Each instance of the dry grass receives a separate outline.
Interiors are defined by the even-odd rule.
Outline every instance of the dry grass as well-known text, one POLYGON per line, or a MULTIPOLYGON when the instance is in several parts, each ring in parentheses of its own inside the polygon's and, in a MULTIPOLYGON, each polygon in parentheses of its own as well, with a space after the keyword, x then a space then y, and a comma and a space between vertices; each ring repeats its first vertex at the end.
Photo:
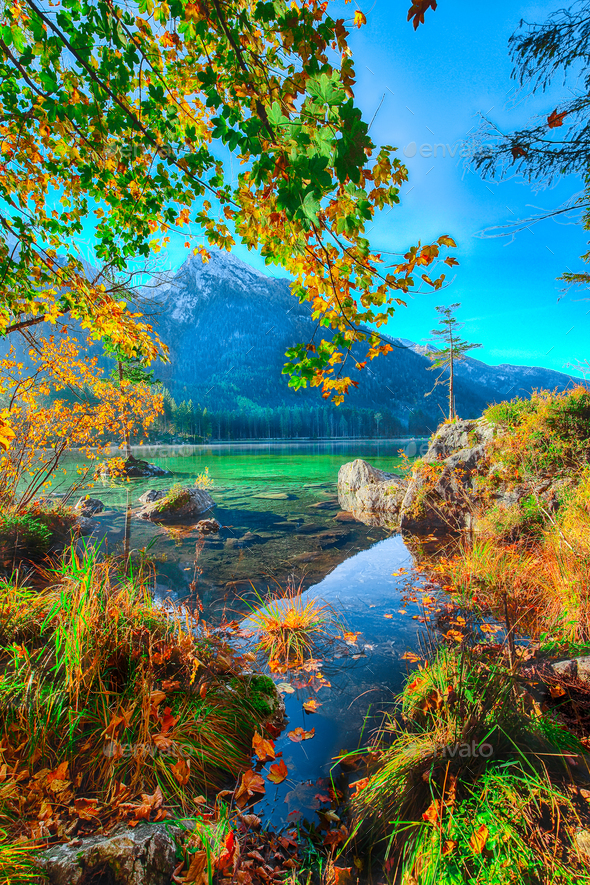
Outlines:
POLYGON ((300 666, 313 655, 317 645, 333 635, 337 622, 336 614, 331 607, 314 599, 304 600, 297 588, 289 587, 285 596, 267 601, 260 600, 261 606, 252 610, 249 618, 258 634, 257 648, 266 654, 271 663, 279 663, 290 666, 300 666))
POLYGON ((586 786, 589 775, 585 752, 575 737, 560 729, 550 718, 528 713, 525 701, 514 691, 518 673, 505 667, 501 655, 482 657, 466 649, 455 651, 441 648, 427 667, 411 675, 401 697, 399 711, 403 725, 392 717, 371 748, 377 763, 351 800, 360 847, 370 846, 385 852, 385 870, 390 881, 419 885, 453 885, 464 882, 492 885, 535 883, 539 885, 588 885, 590 878, 573 844, 573 833, 581 823, 569 785, 572 777, 568 763, 576 756, 576 777, 586 786))
POLYGON ((53 583, 39 592, 0 582, 0 771, 5 772, 0 787, 0 816, 9 830, 37 838, 63 836, 79 823, 79 806, 88 809, 85 820, 150 816, 151 810, 142 812, 140 795, 156 796, 152 807, 158 811, 158 795, 170 807, 186 815, 198 808, 197 795, 249 766, 252 731, 266 713, 229 649, 211 638, 187 609, 159 607, 151 598, 151 571, 144 565, 132 576, 120 571, 115 561, 100 561, 89 551, 79 558, 73 550, 68 561, 52 576, 53 583))

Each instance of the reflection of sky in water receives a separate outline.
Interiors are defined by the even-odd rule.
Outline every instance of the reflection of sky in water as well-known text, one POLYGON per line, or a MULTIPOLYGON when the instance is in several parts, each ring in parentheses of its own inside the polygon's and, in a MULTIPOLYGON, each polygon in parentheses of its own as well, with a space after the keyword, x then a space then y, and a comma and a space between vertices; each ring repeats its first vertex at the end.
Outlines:
MULTIPOLYGON (((335 657, 324 661, 320 672, 330 683, 330 687, 321 687, 316 693, 312 687, 299 688, 284 697, 288 718, 287 729, 276 742, 276 751, 281 751, 290 774, 284 783, 276 786, 268 783, 267 796, 255 806, 256 813, 277 823, 295 821, 296 815, 287 820, 287 814, 299 811, 309 819, 313 819, 315 810, 321 803, 315 795, 325 793, 325 778, 329 778, 333 758, 342 750, 356 750, 366 717, 364 737, 368 737, 401 688, 408 664, 400 657, 409 649, 415 648, 418 623, 412 616, 421 613, 417 604, 402 600, 408 577, 391 575, 397 569, 411 567, 412 559, 400 536, 394 536, 375 544, 369 549, 358 553, 336 567, 332 573, 303 594, 304 598, 318 598, 331 604, 343 620, 347 630, 361 633, 356 644, 337 648, 335 657), (290 741, 286 733, 300 726, 307 731, 315 727, 315 738, 299 743, 290 741), (316 713, 307 714, 301 704, 310 697, 315 697, 321 704, 316 713)), ((275 681, 299 681, 296 674, 284 674, 275 681)), ((332 770, 336 780, 339 776, 340 769, 338 765, 332 770)), ((353 773, 351 779, 361 776, 353 773)))

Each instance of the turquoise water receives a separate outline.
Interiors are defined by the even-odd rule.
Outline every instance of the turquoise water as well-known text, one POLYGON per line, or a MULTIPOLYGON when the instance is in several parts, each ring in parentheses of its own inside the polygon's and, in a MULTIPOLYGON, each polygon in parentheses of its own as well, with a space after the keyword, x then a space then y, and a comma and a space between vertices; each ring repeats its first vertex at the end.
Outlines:
POLYGON ((253 809, 274 826, 306 821, 326 825, 321 813, 335 804, 324 801, 331 782, 338 786, 362 776, 362 772, 344 773, 332 759, 342 750, 354 750, 380 724, 411 665, 402 655, 417 648, 422 612, 413 588, 424 584, 424 579, 412 572, 413 560, 401 537, 381 528, 371 528, 340 512, 336 482, 340 465, 359 457, 390 472, 400 465, 400 441, 385 442, 329 443, 199 447, 182 452, 163 449, 134 452, 174 472, 171 478, 132 480, 128 483, 96 482, 88 492, 104 501, 108 509, 97 518, 97 535, 110 551, 148 549, 156 564, 157 578, 156 592, 161 599, 192 600, 203 605, 203 617, 212 624, 247 617, 250 608, 269 588, 279 596, 287 585, 299 586, 305 598, 315 598, 331 605, 344 630, 357 634, 355 641, 341 641, 323 650, 321 660, 308 672, 271 674, 281 684, 289 723, 276 742, 290 773, 280 786, 267 782, 267 794, 253 809), (201 540, 193 526, 165 528, 124 515, 147 488, 167 488, 175 482, 190 484, 207 469, 213 484, 210 491, 215 504, 210 513, 222 526, 220 533, 201 540), (299 726, 316 731, 313 739, 293 744, 287 732, 299 726), (317 713, 307 713, 302 705, 312 697, 318 702, 317 713), (193 580, 197 584, 194 594, 188 586, 193 580))

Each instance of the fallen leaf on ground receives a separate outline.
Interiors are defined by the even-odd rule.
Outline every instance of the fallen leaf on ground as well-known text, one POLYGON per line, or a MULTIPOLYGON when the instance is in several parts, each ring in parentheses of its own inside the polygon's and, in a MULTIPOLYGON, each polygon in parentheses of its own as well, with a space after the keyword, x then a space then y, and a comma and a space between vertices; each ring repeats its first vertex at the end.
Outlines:
POLYGON ((455 848, 457 844, 457 842, 453 840, 445 840, 442 850, 442 856, 447 856, 451 854, 455 848))
POLYGON ((481 854, 486 844, 489 834, 489 830, 485 825, 481 825, 477 831, 473 833, 469 841, 469 845, 476 854, 481 854))
POLYGON ((350 784, 351 795, 355 796, 358 792, 366 787, 369 781, 369 777, 365 777, 358 780, 350 784))
POLYGON ((426 811, 422 816, 423 820, 429 822, 438 827, 440 824, 442 813, 442 804, 439 799, 435 799, 426 811))
POLYGON ((309 731, 305 731, 302 727, 298 727, 290 732, 288 732, 288 736, 291 741, 295 742, 299 742, 313 738, 315 734, 315 728, 313 728, 309 731))
POLYGON ((171 771, 174 777, 181 786, 185 786, 188 782, 190 778, 190 763, 186 760, 182 758, 179 758, 176 764, 171 767, 171 771))
POLYGON ((187 885, 207 885, 208 880, 207 871, 207 851, 201 851, 192 855, 188 871, 182 881, 187 885))
POLYGON ((276 757, 274 743, 270 740, 264 738, 256 732, 253 737, 252 744, 253 749, 259 761, 264 762, 270 759, 275 759, 276 757))
POLYGON ((550 693, 552 698, 556 698, 563 697, 566 693, 565 689, 559 685, 554 685, 550 687, 550 693))
POLYGON ((281 759, 279 763, 271 765, 269 770, 268 779, 273 783, 278 784, 284 781, 288 774, 288 769, 283 759, 281 759))

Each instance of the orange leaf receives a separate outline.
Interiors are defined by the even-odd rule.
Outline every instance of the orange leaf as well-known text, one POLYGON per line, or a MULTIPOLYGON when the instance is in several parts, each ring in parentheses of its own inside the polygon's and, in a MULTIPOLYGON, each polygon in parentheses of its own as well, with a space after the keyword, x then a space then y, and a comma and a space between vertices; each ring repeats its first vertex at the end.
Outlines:
POLYGON ((369 781, 369 777, 365 777, 358 780, 350 784, 351 795, 356 795, 358 792, 366 787, 369 781))
POLYGON ((313 738, 315 734, 315 728, 313 728, 309 731, 305 731, 302 727, 298 727, 291 731, 287 735, 291 741, 295 742, 299 742, 313 738))
POLYGON ((445 638, 449 639, 453 641, 460 641, 464 638, 464 634, 457 630, 451 629, 445 634, 445 638))
POLYGON ((355 12, 353 21, 354 25, 360 28, 361 26, 366 24, 367 20, 365 15, 358 8, 355 12))
POLYGON ((241 784, 235 796, 236 805, 241 808, 245 806, 250 798, 256 794, 264 794, 266 790, 265 784, 263 778, 259 775, 255 774, 253 770, 247 770, 242 776, 241 784))
POLYGON ((272 783, 278 784, 284 781, 288 774, 288 769, 283 759, 281 759, 279 763, 271 765, 269 771, 268 778, 272 783))
POLYGON ((427 810, 422 816, 423 820, 432 823, 436 827, 440 826, 442 815, 442 804, 439 799, 435 799, 431 804, 427 810))
POLYGON ((481 825, 477 831, 473 833, 469 841, 469 845, 476 854, 481 854, 486 844, 489 834, 489 830, 485 825, 481 825))
POLYGON ((564 121, 565 116, 567 116, 567 112, 565 111, 558 113, 557 109, 551 113, 547 119, 547 121, 549 128, 554 128, 562 126, 564 121))
POLYGON ((303 707, 306 712, 311 713, 317 712, 318 707, 322 705, 315 699, 309 699, 303 703, 303 707))
POLYGON ((445 840, 442 850, 442 856, 447 856, 451 854, 455 848, 457 844, 457 842, 453 840, 445 840))
POLYGON ((264 762, 270 759, 275 759, 276 755, 275 751, 274 744, 271 740, 265 739, 259 734, 256 732, 253 737, 252 742, 252 746, 259 761, 264 762))
POLYGON ((175 765, 170 769, 177 782, 182 786, 186 785, 190 778, 190 762, 181 757, 175 765))
POLYGON ((62 781, 66 780, 67 775, 67 771, 69 763, 66 761, 61 763, 60 763, 55 771, 51 772, 47 775, 47 782, 48 784, 54 781, 62 781))
POLYGON ((412 652, 405 652, 401 657, 402 660, 408 660, 411 662, 416 662, 423 659, 419 656, 412 652))
POLYGON ((176 723, 180 717, 174 717, 171 715, 171 711, 170 707, 165 707, 163 716, 160 720, 161 726, 161 734, 164 734, 172 728, 176 723))
POLYGON ((554 685, 550 687, 550 693, 552 698, 556 698, 563 697, 566 693, 563 687, 559 685, 554 685))

